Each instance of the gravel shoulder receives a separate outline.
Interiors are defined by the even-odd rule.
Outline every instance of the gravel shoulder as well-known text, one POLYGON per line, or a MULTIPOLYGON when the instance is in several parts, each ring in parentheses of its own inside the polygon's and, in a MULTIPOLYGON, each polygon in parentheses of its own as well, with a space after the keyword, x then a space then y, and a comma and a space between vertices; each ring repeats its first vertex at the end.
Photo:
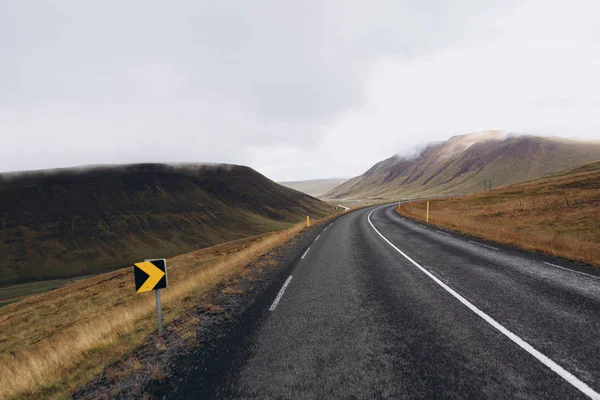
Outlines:
POLYGON ((137 398, 154 399, 188 397, 192 394, 194 398, 227 397, 232 385, 227 380, 234 380, 236 376, 237 361, 245 358, 250 350, 253 332, 257 332, 268 314, 268 308, 285 280, 304 252, 327 224, 323 223, 304 230, 292 240, 268 253, 246 266, 240 275, 220 285, 217 289, 198 298, 198 304, 194 311, 186 314, 166 326, 163 338, 154 334, 141 346, 104 369, 100 375, 74 392, 73 399, 114 399, 137 398))

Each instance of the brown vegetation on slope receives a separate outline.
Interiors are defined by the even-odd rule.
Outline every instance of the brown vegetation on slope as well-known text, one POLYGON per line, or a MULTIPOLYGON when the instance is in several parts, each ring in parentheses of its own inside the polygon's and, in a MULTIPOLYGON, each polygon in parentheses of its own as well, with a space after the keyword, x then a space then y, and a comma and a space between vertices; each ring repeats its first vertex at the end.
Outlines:
MULTIPOLYGON (((509 244, 529 250, 539 251, 600 267, 600 161, 558 173, 555 175, 503 188, 463 197, 456 197, 430 201, 430 223, 498 242, 509 244)), ((401 205, 398 209, 398 213, 424 221, 426 201, 420 201, 401 205)))
MULTIPOLYGON (((155 306, 153 293, 136 294, 134 289, 132 268, 124 268, 69 285, 47 293, 33 296, 3 308, 0 320, 0 398, 44 398, 58 394, 66 395, 68 391, 91 379, 107 365, 138 345, 155 329, 155 306)), ((245 239, 178 256, 168 260, 169 270, 169 287, 162 292, 163 316, 166 324, 198 305, 197 298, 218 287, 225 291, 236 278, 246 273, 246 266, 271 250, 290 240, 305 228, 303 223, 286 230, 245 239)))
POLYGON ((323 197, 332 198, 381 198, 394 199, 444 195, 458 195, 469 194, 481 190, 484 180, 492 180, 493 186, 498 187, 522 182, 582 164, 600 160, 600 144, 531 136, 510 136, 500 139, 496 131, 455 136, 445 142, 431 145, 426 148, 417 156, 410 158, 394 156, 376 164, 362 175, 354 178, 330 191, 323 197))
POLYGON ((133 165, 35 172, 16 174, 0 174, 0 285, 93 274, 125 266, 141 258, 170 257, 201 248, 289 227, 303 220, 307 215, 321 217, 333 211, 330 206, 307 195, 279 185, 248 167, 229 165, 202 165, 190 164, 174 166, 162 164, 140 164, 133 165))

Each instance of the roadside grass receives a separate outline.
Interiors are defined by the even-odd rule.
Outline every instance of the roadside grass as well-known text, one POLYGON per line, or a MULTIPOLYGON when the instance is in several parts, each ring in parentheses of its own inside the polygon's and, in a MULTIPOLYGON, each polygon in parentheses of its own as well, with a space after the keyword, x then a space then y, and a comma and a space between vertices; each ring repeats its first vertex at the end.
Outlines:
MULTIPOLYGON (((600 267, 600 170, 591 167, 577 169, 573 171, 467 196, 430 200, 430 223, 436 225, 501 243, 513 245, 527 250, 538 251, 600 267)), ((418 201, 400 205, 397 210, 401 214, 424 221, 426 213, 426 201, 418 201)))
POLYGON ((85 276, 79 276, 75 278, 57 279, 26 283, 4 287, 0 288, 0 307, 19 301, 30 295, 50 291, 66 285, 72 283, 91 277, 92 275, 87 275, 85 276))
MULTIPOLYGON (((103 274, 41 294, 30 296, 18 302, 3 307, 0 317, 0 398, 67 398, 72 391, 98 374, 108 365, 141 344, 155 329, 155 302, 153 293, 136 294, 131 267, 103 274)), ((165 325, 197 306, 199 297, 218 288, 226 290, 228 282, 245 273, 243 267, 290 240, 305 228, 303 222, 285 230, 252 237, 184 254, 168 260, 169 276, 169 287, 161 292, 161 298, 165 325)), ((312 221, 317 224, 328 218, 312 221)), ((265 266, 271 266, 267 259, 265 266)), ((160 370, 155 375, 160 378, 160 370)))

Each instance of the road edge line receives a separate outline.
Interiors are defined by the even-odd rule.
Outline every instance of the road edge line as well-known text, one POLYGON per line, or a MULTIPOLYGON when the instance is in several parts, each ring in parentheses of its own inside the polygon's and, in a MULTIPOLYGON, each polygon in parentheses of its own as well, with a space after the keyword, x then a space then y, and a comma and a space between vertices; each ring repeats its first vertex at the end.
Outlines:
POLYGON ((588 397, 595 400, 600 400, 600 394, 555 362, 536 349, 527 342, 509 330, 477 307, 447 285, 407 255, 384 236, 374 225, 371 220, 371 214, 385 206, 381 206, 370 212, 367 217, 368 222, 376 233, 395 250, 445 290, 485 321, 516 344, 543 364, 549 368, 566 381, 588 397))
POLYGON ((600 276, 597 276, 593 275, 583 272, 564 267, 551 263, 542 261, 542 263, 559 269, 574 273, 592 278, 599 279, 600 279, 600 276))
POLYGON ((481 243, 475 241, 469 240, 469 244, 470 243, 481 246, 498 251, 501 249, 481 243))

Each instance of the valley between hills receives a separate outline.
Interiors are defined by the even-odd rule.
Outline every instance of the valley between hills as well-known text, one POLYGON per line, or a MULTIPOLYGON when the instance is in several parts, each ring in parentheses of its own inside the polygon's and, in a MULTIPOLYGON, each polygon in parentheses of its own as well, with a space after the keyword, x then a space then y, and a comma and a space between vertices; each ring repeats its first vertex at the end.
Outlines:
MULTIPOLYGON (((301 310, 316 298, 338 292, 330 278, 311 278, 312 274, 328 274, 332 267, 339 270, 335 276, 349 279, 369 271, 369 280, 375 279, 372 269, 384 262, 381 245, 367 224, 389 235, 401 235, 401 239, 428 249, 418 257, 429 257, 436 248, 462 256, 465 246, 472 246, 465 258, 486 257, 488 264, 499 257, 482 253, 504 250, 527 265, 569 265, 567 269, 595 279, 600 253, 600 145, 528 136, 501 136, 495 131, 451 137, 447 142, 431 145, 415 158, 390 157, 349 181, 327 180, 285 183, 312 193, 323 192, 321 200, 274 182, 248 167, 227 165, 181 165, 143 164, 0 175, 1 229, 0 245, 2 290, 12 296, 0 310, 0 398, 92 398, 137 397, 159 398, 168 394, 209 396, 231 387, 213 374, 238 376, 227 365, 247 355, 248 340, 258 340, 259 325, 269 317, 263 314, 292 270, 297 280, 314 279, 311 285, 301 286, 310 296, 291 291, 289 303, 301 310), (166 336, 156 336, 154 296, 134 293, 130 263, 152 257, 169 258, 169 285, 162 296, 166 336), (225 342, 235 350, 225 357, 220 351, 225 342), (493 190, 483 190, 483 180, 492 180, 493 190), (349 211, 333 209, 339 204, 353 208, 349 211), (430 204, 429 221, 425 221, 427 200, 430 204), (311 227, 306 227, 306 215, 313 217, 311 227), (372 254, 366 261, 363 246, 372 254)), ((332 302, 344 316, 353 302, 332 302)), ((476 262, 465 271, 478 271, 476 262)), ((327 317, 334 326, 342 320, 327 317)), ((310 305, 310 314, 321 308, 310 305)), ((393 268, 395 275, 406 269, 393 268)), ((309 340, 321 340, 325 334, 309 340)))

